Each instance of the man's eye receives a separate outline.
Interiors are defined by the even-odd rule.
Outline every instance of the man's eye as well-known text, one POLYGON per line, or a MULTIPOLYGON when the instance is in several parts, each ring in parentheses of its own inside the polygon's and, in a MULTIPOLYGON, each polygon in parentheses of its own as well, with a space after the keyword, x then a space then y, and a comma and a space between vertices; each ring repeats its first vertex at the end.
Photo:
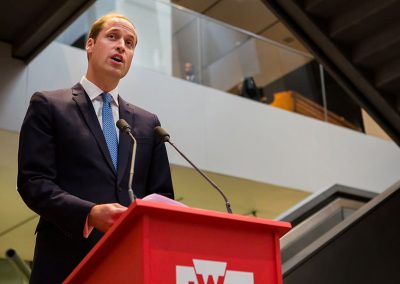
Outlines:
POLYGON ((128 40, 127 42, 126 40, 126 44, 127 46, 132 48, 133 46, 133 41, 128 40))
POLYGON ((110 34, 109 33, 108 38, 113 39, 115 39, 115 35, 114 34, 110 34))

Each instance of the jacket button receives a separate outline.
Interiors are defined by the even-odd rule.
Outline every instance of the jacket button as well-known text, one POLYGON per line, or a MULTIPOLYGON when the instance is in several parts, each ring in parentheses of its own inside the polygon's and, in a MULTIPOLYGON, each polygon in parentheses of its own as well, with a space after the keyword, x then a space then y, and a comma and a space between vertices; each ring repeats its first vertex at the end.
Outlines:
POLYGON ((118 187, 118 191, 120 191, 121 193, 122 189, 121 187, 120 187, 118 187))

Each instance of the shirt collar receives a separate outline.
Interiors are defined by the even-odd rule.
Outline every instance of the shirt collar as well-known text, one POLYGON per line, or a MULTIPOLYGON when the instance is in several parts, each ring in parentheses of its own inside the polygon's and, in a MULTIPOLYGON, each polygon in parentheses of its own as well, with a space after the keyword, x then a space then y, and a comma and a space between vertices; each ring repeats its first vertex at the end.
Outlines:
MULTIPOLYGON (((92 101, 99 98, 98 97, 105 92, 102 90, 96 85, 90 81, 84 76, 83 76, 80 81, 80 83, 88 95, 91 101, 92 101)), ((118 85, 117 87, 109 92, 108 93, 112 95, 114 103, 118 106, 118 85)))

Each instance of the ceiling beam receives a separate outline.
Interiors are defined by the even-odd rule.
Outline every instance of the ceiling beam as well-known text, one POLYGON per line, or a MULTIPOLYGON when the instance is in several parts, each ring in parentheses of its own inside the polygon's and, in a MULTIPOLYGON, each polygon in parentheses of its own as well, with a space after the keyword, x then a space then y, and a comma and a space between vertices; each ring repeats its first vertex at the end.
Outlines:
POLYGON ((12 56, 15 58, 20 59, 26 62, 30 61, 49 44, 66 28, 96 1, 94 0, 78 0, 74 1, 63 1, 51 4, 50 0, 48 9, 39 15, 37 19, 29 25, 21 35, 16 39, 12 45, 12 56))

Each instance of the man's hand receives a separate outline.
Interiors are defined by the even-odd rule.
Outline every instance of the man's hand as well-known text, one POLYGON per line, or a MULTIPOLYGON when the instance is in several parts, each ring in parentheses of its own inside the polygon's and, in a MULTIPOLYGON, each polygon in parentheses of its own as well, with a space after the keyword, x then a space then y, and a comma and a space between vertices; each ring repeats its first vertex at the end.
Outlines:
POLYGON ((88 225, 94 227, 100 231, 104 233, 110 228, 113 224, 128 208, 116 203, 111 203, 109 204, 105 204, 95 205, 91 210, 88 217, 88 225))

